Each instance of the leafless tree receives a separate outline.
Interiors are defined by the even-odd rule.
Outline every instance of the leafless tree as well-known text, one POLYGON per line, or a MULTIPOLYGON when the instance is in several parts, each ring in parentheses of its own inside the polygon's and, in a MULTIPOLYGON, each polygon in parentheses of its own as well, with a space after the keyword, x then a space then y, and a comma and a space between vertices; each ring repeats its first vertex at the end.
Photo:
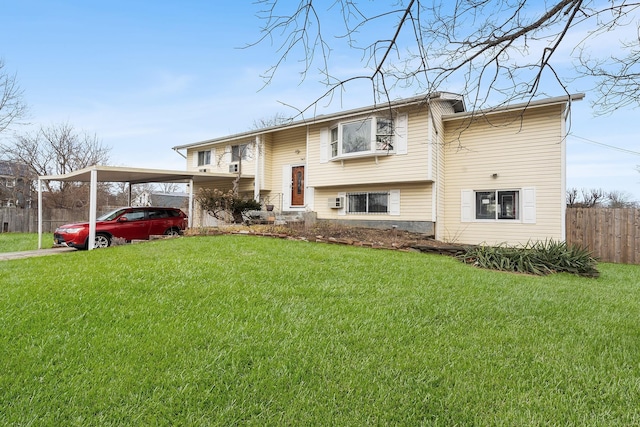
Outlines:
POLYGON ((158 183, 156 184, 158 191, 159 191, 163 193, 173 193, 182 192, 186 189, 184 188, 184 184, 174 183, 158 183))
MULTIPOLYGON (((41 127, 36 131, 20 135, 16 135, 12 143, 4 143, 0 144, 6 158, 26 165, 38 175, 60 175, 78 170, 93 165, 103 165, 108 162, 110 149, 102 144, 96 135, 78 131, 68 122, 47 127, 41 127)), ((87 205, 89 197, 88 185, 69 182, 44 181, 51 205, 55 207, 77 207, 87 205)), ((100 185, 101 189, 108 193, 108 186, 100 185)))
POLYGON ((9 74, 5 69, 4 61, 0 58, 0 133, 6 130, 11 124, 15 123, 26 115, 27 107, 23 100, 23 92, 17 82, 16 74, 9 74))
POLYGON ((291 122, 292 118, 289 117, 282 113, 277 113, 269 118, 263 118, 258 120, 254 120, 253 124, 252 129, 262 129, 266 128, 285 124, 291 122))
POLYGON ((577 188, 572 188, 567 191, 567 207, 578 207, 591 208, 601 206, 608 196, 602 189, 582 189, 579 196, 577 188))
POLYGON ((217 154, 216 164, 219 166, 229 163, 234 163, 237 167, 235 171, 235 177, 232 183, 232 192, 235 198, 239 196, 240 181, 242 177, 243 162, 250 160, 255 158, 259 148, 252 142, 243 143, 226 147, 225 150, 217 154))
POLYGON ((263 74, 267 85, 286 61, 302 62, 301 79, 306 79, 317 69, 326 88, 324 95, 299 112, 304 113, 326 97, 331 97, 356 81, 369 82, 376 102, 385 102, 393 97, 393 90, 410 88, 418 94, 452 90, 464 96, 469 110, 511 103, 515 100, 526 101, 545 94, 543 86, 554 93, 568 93, 575 78, 587 77, 602 95, 593 101, 597 112, 606 113, 621 107, 640 105, 640 39, 638 35, 640 3, 623 0, 553 0, 542 2, 538 0, 391 0, 385 6, 379 1, 336 0, 331 2, 258 0, 261 10, 257 15, 263 21, 262 37, 250 46, 271 42, 278 54, 277 61, 263 74), (342 46, 361 53, 362 74, 343 73, 343 58, 332 59, 331 54, 342 46), (567 62, 572 63, 571 75, 561 74, 567 62))
POLYGON ((574 187, 567 190, 566 195, 566 203, 567 207, 578 207, 579 199, 578 192, 577 188, 574 187))
POLYGON ((632 208, 637 206, 637 203, 630 199, 633 197, 628 193, 621 191, 614 190, 607 193, 606 195, 607 203, 607 207, 614 208, 632 208))

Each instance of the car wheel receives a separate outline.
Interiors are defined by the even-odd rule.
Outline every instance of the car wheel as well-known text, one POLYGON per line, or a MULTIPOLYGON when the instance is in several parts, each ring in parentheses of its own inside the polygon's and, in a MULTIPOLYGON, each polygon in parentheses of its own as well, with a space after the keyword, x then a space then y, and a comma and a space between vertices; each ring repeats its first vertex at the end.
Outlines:
POLYGON ((97 234, 95 238, 94 245, 95 248, 105 248, 110 246, 111 241, 109 237, 109 236, 102 234, 97 234))
POLYGON ((180 233, 179 229, 175 228, 169 228, 171 229, 167 229, 164 234, 168 236, 179 236, 180 234, 180 233))

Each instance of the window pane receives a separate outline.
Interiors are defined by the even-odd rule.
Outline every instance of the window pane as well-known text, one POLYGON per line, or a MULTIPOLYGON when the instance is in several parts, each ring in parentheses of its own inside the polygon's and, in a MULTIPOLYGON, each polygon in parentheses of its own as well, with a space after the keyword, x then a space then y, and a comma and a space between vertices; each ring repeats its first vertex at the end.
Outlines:
POLYGON ((208 149, 207 151, 199 151, 198 154, 198 166, 207 165, 211 163, 210 161, 210 157, 211 153, 208 149))
POLYGON ((366 151, 371 151, 371 119, 360 122, 344 124, 342 127, 342 154, 366 151))
POLYGON ((519 191, 498 191, 498 219, 519 219, 519 197, 518 199, 519 191))
POLYGON ((475 202, 476 208, 476 219, 496 219, 496 211, 495 192, 475 192, 476 198, 475 202))
POLYGON ((366 213, 367 197, 367 194, 348 194, 348 212, 355 213, 366 213))
POLYGON ((237 162, 241 160, 240 159, 241 148, 239 145, 235 145, 233 146, 232 147, 232 160, 233 162, 237 162))
POLYGON ((336 157, 338 154, 338 128, 333 128, 330 130, 331 146, 331 157, 336 157))
POLYGON ((393 121, 389 119, 379 118, 377 119, 376 142, 376 150, 382 150, 389 151, 394 149, 393 144, 393 121))
POLYGON ((388 213, 388 193, 368 193, 368 213, 388 213))

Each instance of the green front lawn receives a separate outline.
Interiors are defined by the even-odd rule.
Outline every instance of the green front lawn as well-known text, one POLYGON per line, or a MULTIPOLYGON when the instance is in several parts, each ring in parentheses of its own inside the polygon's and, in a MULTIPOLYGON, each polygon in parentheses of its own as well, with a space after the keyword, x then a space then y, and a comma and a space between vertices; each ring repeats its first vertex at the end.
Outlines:
POLYGON ((598 280, 564 274, 537 277, 479 270, 448 257, 245 236, 183 238, 0 263, 0 425, 349 425, 640 425, 640 266, 601 264, 598 280))
MULTIPOLYGON (((37 233, 0 233, 0 253, 21 251, 36 250, 38 249, 38 237, 37 233)), ((53 233, 43 233, 42 240, 42 248, 51 248, 53 244, 53 233)))

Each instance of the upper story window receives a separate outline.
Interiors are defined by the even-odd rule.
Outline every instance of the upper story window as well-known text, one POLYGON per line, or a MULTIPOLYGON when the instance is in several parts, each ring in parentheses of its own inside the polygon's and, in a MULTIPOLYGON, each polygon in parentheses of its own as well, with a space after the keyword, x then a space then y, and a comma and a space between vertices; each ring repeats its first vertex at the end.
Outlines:
POLYGON ((408 118, 407 114, 398 114, 393 119, 387 116, 368 117, 364 119, 340 122, 329 128, 322 129, 320 135, 321 163, 331 160, 342 160, 354 157, 362 157, 392 154, 407 154, 407 130, 408 118))
POLYGON ((233 145, 231 148, 232 162, 237 162, 241 160, 247 160, 251 157, 250 148, 250 144, 241 144, 237 145, 233 145))
POLYGON ((200 166, 207 165, 211 164, 211 153, 210 149, 205 151, 198 151, 197 156, 197 166, 200 166))
POLYGON ((393 119, 373 117, 360 121, 341 123, 331 129, 331 153, 332 157, 338 157, 342 155, 350 155, 362 153, 374 153, 380 151, 390 152, 394 150, 393 145, 393 119))
POLYGON ((12 188, 16 186, 16 179, 14 178, 2 178, 2 180, 1 181, 5 188, 12 188))

